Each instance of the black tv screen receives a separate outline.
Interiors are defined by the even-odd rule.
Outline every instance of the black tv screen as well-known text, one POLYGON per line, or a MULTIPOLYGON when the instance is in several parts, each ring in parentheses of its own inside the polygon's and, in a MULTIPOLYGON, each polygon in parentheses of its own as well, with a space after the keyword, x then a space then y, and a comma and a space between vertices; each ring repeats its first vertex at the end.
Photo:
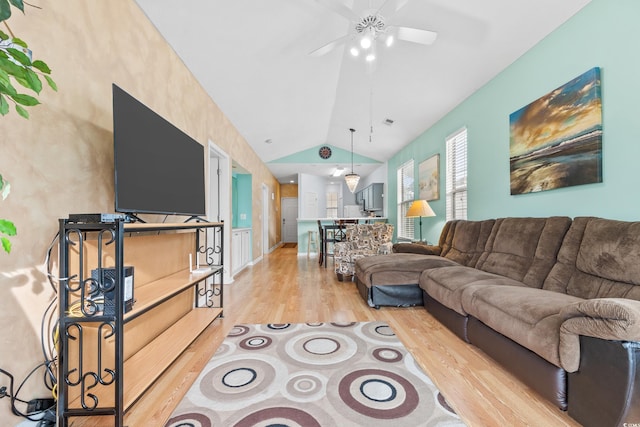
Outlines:
POLYGON ((205 216, 205 201, 204 147, 186 134, 114 84, 113 89, 114 151, 115 187, 115 212, 132 213, 148 213, 205 216))

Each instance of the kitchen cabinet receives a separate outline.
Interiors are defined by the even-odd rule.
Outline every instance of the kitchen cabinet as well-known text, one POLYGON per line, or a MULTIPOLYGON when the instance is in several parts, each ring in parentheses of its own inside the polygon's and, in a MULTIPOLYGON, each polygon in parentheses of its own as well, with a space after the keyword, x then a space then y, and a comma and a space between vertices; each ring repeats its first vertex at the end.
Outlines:
POLYGON ((248 228, 244 229, 233 229, 232 234, 232 273, 235 274, 239 272, 247 266, 250 262, 251 244, 251 229, 248 228))
POLYGON ((383 211, 384 207, 384 183, 373 183, 356 193, 356 203, 361 204, 365 212, 372 212, 383 211))

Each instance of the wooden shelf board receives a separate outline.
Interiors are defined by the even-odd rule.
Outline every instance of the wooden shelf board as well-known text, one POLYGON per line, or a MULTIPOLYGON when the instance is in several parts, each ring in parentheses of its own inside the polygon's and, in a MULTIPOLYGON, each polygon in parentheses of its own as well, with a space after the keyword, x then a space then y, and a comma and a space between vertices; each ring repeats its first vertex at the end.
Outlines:
MULTIPOLYGON (((124 381, 124 394, 123 403, 125 413, 144 393, 171 365, 203 331, 209 325, 222 314, 222 308, 198 308, 192 310, 135 354, 123 363, 124 381)), ((113 384, 99 392, 100 408, 109 408, 114 406, 114 393, 113 384)), ((71 410, 80 408, 80 397, 76 397, 68 404, 71 410)))
POLYGON ((188 223, 128 223, 124 224, 124 230, 127 232, 144 231, 167 230, 178 230, 182 229, 186 230, 190 229, 218 227, 223 225, 223 222, 192 222, 188 223))
POLYGON ((140 351, 124 362, 125 384, 124 407, 126 411, 182 353, 200 334, 206 327, 222 314, 222 308, 199 308, 193 310, 173 325, 140 351))
POLYGON ((124 315, 125 322, 134 318, 165 300, 193 286, 198 282, 203 280, 219 272, 221 267, 215 265, 211 272, 200 274, 191 274, 188 269, 185 269, 158 280, 151 282, 139 287, 134 288, 134 306, 132 310, 124 315))

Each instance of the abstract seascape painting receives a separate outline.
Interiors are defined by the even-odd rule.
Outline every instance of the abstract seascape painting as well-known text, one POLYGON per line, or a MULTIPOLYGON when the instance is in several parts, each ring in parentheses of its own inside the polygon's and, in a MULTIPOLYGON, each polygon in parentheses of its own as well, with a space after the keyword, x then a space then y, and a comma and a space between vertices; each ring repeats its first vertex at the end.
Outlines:
POLYGON ((595 67, 567 83, 536 100, 510 115, 510 186, 512 195, 543 191, 572 186, 602 182, 602 109, 600 67, 595 67))

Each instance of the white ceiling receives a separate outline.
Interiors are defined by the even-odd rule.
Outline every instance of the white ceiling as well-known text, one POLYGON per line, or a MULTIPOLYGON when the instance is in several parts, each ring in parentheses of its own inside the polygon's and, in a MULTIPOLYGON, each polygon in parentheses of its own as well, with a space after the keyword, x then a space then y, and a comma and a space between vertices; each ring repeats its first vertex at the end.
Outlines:
MULTIPOLYGON (((308 56, 309 52, 348 33, 351 23, 325 6, 336 0, 135 0, 213 99, 265 163, 323 144, 350 150, 350 128, 355 128, 354 152, 384 162, 586 5, 589 0, 411 0, 387 21, 391 24, 437 31, 438 37, 432 46, 399 41, 389 49, 379 49, 376 70, 369 74, 362 58, 353 58, 343 46, 321 57, 308 56), (386 117, 395 121, 391 127, 382 123, 386 117), (369 142, 370 121, 375 129, 369 142)), ((293 171, 327 175, 332 167, 274 164, 267 165, 281 182, 288 182, 293 171)), ((370 9, 379 9, 384 0, 343 0, 359 15, 370 9)), ((366 176, 367 172, 356 168, 356 172, 366 176)), ((373 166, 362 166, 369 172, 373 166)))

